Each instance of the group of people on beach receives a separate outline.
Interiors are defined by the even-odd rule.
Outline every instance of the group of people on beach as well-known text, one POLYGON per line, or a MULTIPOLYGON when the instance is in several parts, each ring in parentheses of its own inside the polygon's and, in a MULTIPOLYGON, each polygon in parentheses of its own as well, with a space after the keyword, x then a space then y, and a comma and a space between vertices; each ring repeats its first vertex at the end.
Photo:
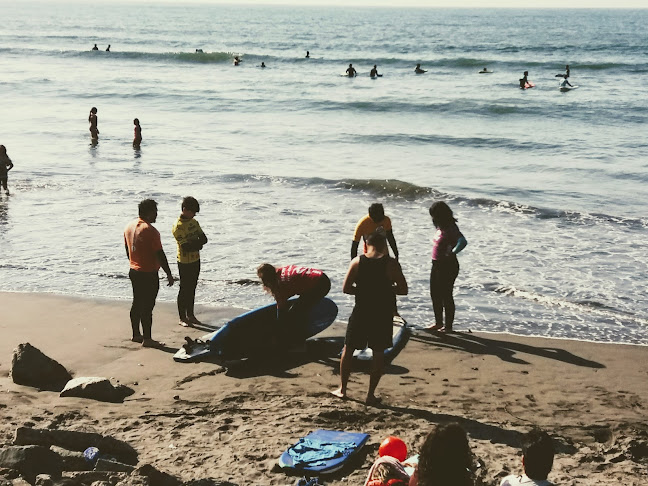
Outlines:
MULTIPOLYGON (((461 426, 455 423, 436 425, 426 437, 419 451, 417 464, 411 477, 406 468, 409 464, 402 456, 398 458, 385 454, 376 460, 369 471, 364 486, 473 486, 477 483, 475 471, 479 468, 473 457, 467 434, 461 426)), ((509 475, 501 479, 500 486, 553 486, 548 477, 553 465, 555 450, 551 437, 544 431, 534 428, 522 436, 522 474, 509 475)))
MULTIPOLYGON (((374 406, 381 400, 374 394, 384 369, 384 351, 392 346, 392 322, 397 312, 396 295, 408 295, 408 286, 398 260, 399 254, 390 219, 385 213, 382 203, 374 203, 356 225, 351 246, 351 260, 342 287, 344 293, 355 296, 355 305, 348 324, 340 365, 340 386, 331 393, 340 398, 346 398, 353 352, 358 349, 371 348, 373 353, 369 387, 365 403, 374 406), (364 252, 358 257, 358 249, 362 241, 364 252), (394 255, 390 255, 388 243, 394 255)), ((152 225, 157 219, 157 203, 148 198, 139 203, 139 217, 127 225, 124 234, 125 250, 130 263, 129 277, 132 285, 133 299, 131 310, 132 340, 146 347, 155 347, 161 345, 151 337, 152 314, 159 288, 158 271, 161 267, 166 274, 168 285, 172 286, 175 280, 162 247, 160 233, 152 225)), ((296 265, 275 266, 264 262, 257 270, 257 274, 267 292, 275 298, 277 307, 276 321, 273 325, 277 336, 300 336, 299 328, 304 324, 311 309, 330 292, 331 280, 322 270, 296 265)), ((433 242, 430 293, 436 321, 428 330, 448 333, 452 332, 455 313, 453 289, 459 270, 457 255, 468 243, 457 225, 452 210, 444 201, 437 201, 428 209, 436 230, 433 242)), ((171 230, 177 243, 177 257, 180 285, 177 301, 180 326, 201 325, 194 312, 195 293, 200 272, 200 251, 208 240, 194 216, 201 210, 198 201, 189 195, 182 200, 180 215, 171 230)), ((277 342, 290 342, 290 339, 277 339, 277 342)))

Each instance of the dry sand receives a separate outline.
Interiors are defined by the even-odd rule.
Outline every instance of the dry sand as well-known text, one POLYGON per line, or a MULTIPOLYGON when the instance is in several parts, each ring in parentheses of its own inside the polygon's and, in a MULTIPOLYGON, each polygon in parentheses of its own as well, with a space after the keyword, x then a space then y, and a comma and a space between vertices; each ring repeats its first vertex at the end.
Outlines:
MULTIPOLYGON (((648 485, 648 427, 645 409, 648 402, 648 347, 589 343, 478 333, 441 337, 418 331, 389 368, 378 389, 385 403, 379 409, 362 404, 369 378, 365 372, 353 373, 349 391, 352 400, 341 401, 328 393, 339 384, 337 353, 342 345, 345 322, 335 323, 324 337, 310 342, 306 354, 294 354, 271 363, 241 365, 227 370, 214 363, 178 364, 171 359, 186 334, 195 338, 207 331, 179 327, 174 304, 157 304, 154 317, 154 338, 167 342, 167 349, 145 349, 130 341, 129 301, 104 301, 39 294, 0 293, 0 442, 9 444, 16 426, 28 425, 100 432, 129 442, 140 452, 140 459, 185 480, 211 477, 243 485, 290 485, 296 480, 273 467, 282 451, 308 432, 320 428, 370 433, 366 454, 353 466, 325 480, 326 485, 362 484, 382 439, 390 434, 403 438, 413 453, 434 423, 457 421, 467 430, 475 456, 483 462, 483 483, 497 485, 502 476, 520 471, 519 435, 537 424, 556 437, 558 452, 550 479, 559 484, 648 485), (27 341, 65 366, 75 376, 106 376, 137 390, 122 405, 60 396, 56 393, 15 385, 8 376, 13 348, 27 341)), ((218 326, 241 309, 198 308, 198 316, 210 325, 218 326)))

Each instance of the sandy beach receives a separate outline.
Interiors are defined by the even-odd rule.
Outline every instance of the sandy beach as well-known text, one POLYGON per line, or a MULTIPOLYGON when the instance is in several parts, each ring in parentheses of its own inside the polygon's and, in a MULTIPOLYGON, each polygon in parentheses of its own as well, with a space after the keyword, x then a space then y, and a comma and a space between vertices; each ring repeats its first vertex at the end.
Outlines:
MULTIPOLYGON (((360 370, 352 375, 348 401, 341 401, 328 393, 338 385, 338 358, 346 322, 338 321, 326 333, 309 342, 306 351, 261 364, 245 363, 227 370, 216 363, 178 364, 171 359, 185 336, 198 337, 209 330, 178 327, 175 304, 160 303, 155 307, 153 337, 167 343, 165 349, 145 349, 129 340, 128 300, 107 301, 42 294, 1 293, 0 341, 0 440, 3 446, 11 443, 15 429, 20 425, 99 432, 128 442, 139 451, 139 459, 182 479, 213 478, 242 485, 290 485, 296 480, 275 467, 279 455, 300 437, 319 428, 369 433, 371 437, 361 459, 351 467, 323 480, 327 485, 362 484, 383 438, 390 435, 400 436, 414 453, 433 424, 455 421, 467 430, 476 459, 481 460, 483 484, 497 485, 502 476, 520 471, 519 436, 537 424, 555 437, 558 451, 550 479, 558 484, 645 485, 648 480, 648 426, 645 409, 648 404, 648 347, 604 344, 468 332, 445 337, 417 331, 404 350, 389 367, 377 391, 384 400, 380 408, 363 405, 369 376, 360 370), (107 403, 75 398, 60 398, 59 394, 14 384, 9 377, 13 348, 27 341, 65 366, 75 376, 106 376, 136 391, 122 403, 107 403)), ((245 309, 201 307, 196 314, 209 326, 216 327, 245 309)))

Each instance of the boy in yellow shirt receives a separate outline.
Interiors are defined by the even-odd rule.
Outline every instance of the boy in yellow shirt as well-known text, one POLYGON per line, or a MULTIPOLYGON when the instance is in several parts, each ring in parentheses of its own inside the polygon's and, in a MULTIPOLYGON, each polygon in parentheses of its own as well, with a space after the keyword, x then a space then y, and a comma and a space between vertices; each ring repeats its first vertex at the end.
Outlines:
POLYGON ((199 325, 202 323, 195 317, 194 310, 195 295, 200 269, 200 250, 208 241, 198 222, 194 217, 200 210, 199 203, 195 198, 188 196, 183 199, 181 208, 182 212, 178 219, 174 224, 172 231, 178 246, 177 259, 180 278, 180 287, 177 300, 178 311, 180 320, 179 325, 186 327, 195 324, 199 325))

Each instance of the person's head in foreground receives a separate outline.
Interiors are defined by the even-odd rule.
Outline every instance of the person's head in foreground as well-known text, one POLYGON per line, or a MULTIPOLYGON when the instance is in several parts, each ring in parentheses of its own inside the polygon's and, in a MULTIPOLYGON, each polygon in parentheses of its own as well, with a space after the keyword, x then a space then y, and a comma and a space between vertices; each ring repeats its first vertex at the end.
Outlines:
POLYGON ((473 486, 473 482, 471 469, 472 465, 472 455, 465 431, 456 423, 436 425, 426 438, 420 451, 418 467, 410 480, 409 486, 473 486))
POLYGON ((457 221, 454 217, 453 213, 451 209, 445 202, 441 201, 436 201, 429 209, 429 213, 431 216, 435 227, 443 229, 451 225, 457 221))
POLYGON ((181 206, 181 210, 185 213, 188 211, 192 213, 191 215, 192 217, 200 211, 200 206, 198 202, 193 196, 188 196, 183 199, 181 206))
POLYGON ((385 217, 383 205, 380 203, 374 203, 368 208, 368 213, 371 219, 376 223, 380 223, 385 217))
POLYGON ((278 288, 278 282, 276 273, 276 269, 273 265, 266 263, 260 265, 257 269, 257 274, 261 281, 263 285, 265 290, 273 295, 275 294, 278 288))
POLYGON ((148 223, 152 223, 156 222, 157 213, 158 213, 156 200, 149 199, 145 199, 140 202, 138 206, 138 213, 140 218, 148 223))
POLYGON ((524 435, 522 446, 523 460, 522 458, 525 473, 530 479, 537 480, 546 480, 550 471, 552 469, 555 451, 551 437, 545 432, 539 429, 534 429, 524 435))
POLYGON ((383 456, 378 459, 371 468, 369 475, 365 483, 365 486, 408 486, 409 477, 402 464, 395 458, 388 456, 383 456))
POLYGON ((374 247, 377 252, 382 253, 387 253, 387 243, 386 236, 382 228, 378 228, 367 237, 366 243, 368 247, 374 247))

